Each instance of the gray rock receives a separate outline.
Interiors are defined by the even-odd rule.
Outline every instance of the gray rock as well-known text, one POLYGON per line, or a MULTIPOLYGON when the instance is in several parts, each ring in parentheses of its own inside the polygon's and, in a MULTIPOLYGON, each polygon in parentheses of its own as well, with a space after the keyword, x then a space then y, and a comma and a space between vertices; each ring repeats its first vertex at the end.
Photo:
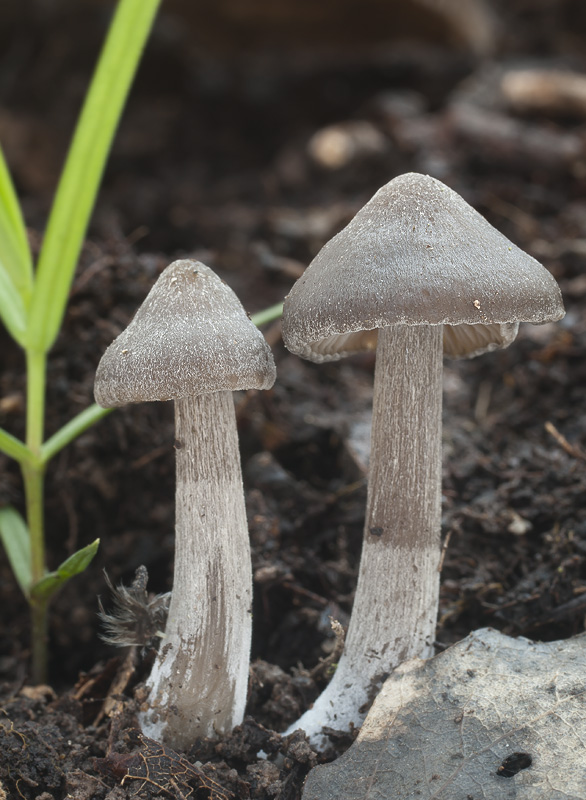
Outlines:
POLYGON ((483 628, 429 661, 411 660, 398 667, 388 679, 372 707, 353 746, 334 763, 314 768, 307 778, 302 800, 539 800, 586 800, 586 633, 566 641, 543 643, 509 637, 491 629, 483 628))

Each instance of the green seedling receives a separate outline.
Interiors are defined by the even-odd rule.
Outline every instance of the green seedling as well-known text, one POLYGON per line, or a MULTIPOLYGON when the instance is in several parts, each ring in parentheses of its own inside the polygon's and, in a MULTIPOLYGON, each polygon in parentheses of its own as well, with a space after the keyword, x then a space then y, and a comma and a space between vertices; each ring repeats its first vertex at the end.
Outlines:
POLYGON ((32 680, 38 684, 47 678, 47 614, 51 598, 69 579, 85 570, 97 551, 97 540, 70 556, 53 572, 46 567, 43 503, 44 475, 48 462, 65 446, 109 412, 94 405, 90 406, 48 439, 44 440, 45 399, 47 358, 60 330, 74 273, 109 151, 140 58, 161 0, 120 0, 85 101, 59 182, 36 267, 29 247, 22 213, 3 154, 0 148, 0 317, 12 338, 24 350, 27 376, 26 433, 24 442, 0 428, 0 450, 18 462, 23 476, 25 499, 25 518, 13 507, 0 508, 0 536, 15 576, 30 606, 32 618, 32 680))

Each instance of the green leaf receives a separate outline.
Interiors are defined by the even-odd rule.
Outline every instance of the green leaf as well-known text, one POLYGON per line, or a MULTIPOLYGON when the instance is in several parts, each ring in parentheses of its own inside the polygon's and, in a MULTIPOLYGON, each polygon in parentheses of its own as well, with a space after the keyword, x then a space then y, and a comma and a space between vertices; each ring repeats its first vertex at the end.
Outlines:
POLYGON ((25 227, 20 206, 13 186, 3 152, 0 147, 0 264, 3 270, 13 285, 16 292, 21 298, 24 307, 28 306, 33 286, 33 273, 32 260, 25 227))
POLYGON ((120 0, 84 104, 57 191, 40 255, 29 316, 27 347, 36 352, 47 352, 58 335, 80 251, 100 184, 104 167, 133 77, 161 0, 120 0))
POLYGON ((31 550, 29 530, 24 520, 17 510, 11 507, 0 508, 0 536, 16 579, 24 594, 28 599, 31 582, 31 550))
POLYGON ((79 550, 67 559, 53 572, 48 573, 30 589, 31 598, 35 600, 42 600, 46 601, 69 580, 84 571, 89 565, 95 556, 98 549, 100 540, 96 539, 93 543, 79 550))
MULTIPOLYGON (((41 460, 44 465, 59 452, 64 447, 101 419, 110 413, 115 409, 106 409, 102 408, 95 403, 86 409, 71 420, 44 443, 41 448, 41 460)), ((0 449, 2 442, 0 438, 0 449)))
POLYGON ((21 463, 33 463, 35 459, 33 454, 26 445, 6 431, 0 427, 0 450, 10 457, 21 463))
MULTIPOLYGON (((18 291, 1 259, 0 262, 0 317, 5 326, 12 337, 20 346, 24 347, 26 339, 27 316, 22 298, 18 291)), ((0 237, 3 235, 0 230, 0 237)))

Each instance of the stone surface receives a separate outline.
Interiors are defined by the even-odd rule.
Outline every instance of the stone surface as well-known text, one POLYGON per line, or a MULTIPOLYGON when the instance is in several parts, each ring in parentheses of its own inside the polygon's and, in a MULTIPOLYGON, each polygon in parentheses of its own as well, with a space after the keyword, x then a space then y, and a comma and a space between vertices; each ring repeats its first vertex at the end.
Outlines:
POLYGON ((385 684, 373 706, 354 745, 338 761, 313 769, 306 782, 302 800, 389 800, 510 800, 582 800, 586 799, 586 634, 554 643, 535 643, 523 638, 514 639, 488 628, 475 632, 430 661, 412 660, 398 667, 385 684))

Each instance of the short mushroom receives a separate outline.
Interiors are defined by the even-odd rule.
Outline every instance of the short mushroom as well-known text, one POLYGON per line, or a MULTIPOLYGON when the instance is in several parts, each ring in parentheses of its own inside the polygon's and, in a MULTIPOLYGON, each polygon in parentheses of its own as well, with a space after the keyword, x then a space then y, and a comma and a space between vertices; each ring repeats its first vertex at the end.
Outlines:
POLYGON ((179 260, 164 270, 126 330, 108 347, 99 364, 95 382, 95 398, 104 408, 145 401, 175 400, 176 437, 176 532, 174 582, 165 634, 147 684, 149 688, 148 709, 141 714, 142 729, 149 736, 179 749, 187 748, 196 736, 211 736, 227 732, 242 721, 247 693, 251 635, 251 563, 232 390, 271 388, 275 379, 275 367, 271 351, 259 330, 253 325, 233 291, 206 266, 193 260, 179 260))
POLYGON ((317 701, 290 729, 302 728, 317 745, 324 745, 322 726, 342 729, 362 723, 361 709, 382 677, 405 659, 432 655, 439 591, 441 457, 442 354, 460 359, 507 346, 516 338, 519 321, 538 323, 560 319, 564 314, 560 290, 549 271, 509 241, 451 189, 432 177, 414 173, 401 175, 379 190, 339 234, 324 246, 285 299, 282 336, 289 351, 316 362, 334 360, 364 350, 376 350, 370 468, 364 536, 357 588, 343 656, 332 680, 317 701))

